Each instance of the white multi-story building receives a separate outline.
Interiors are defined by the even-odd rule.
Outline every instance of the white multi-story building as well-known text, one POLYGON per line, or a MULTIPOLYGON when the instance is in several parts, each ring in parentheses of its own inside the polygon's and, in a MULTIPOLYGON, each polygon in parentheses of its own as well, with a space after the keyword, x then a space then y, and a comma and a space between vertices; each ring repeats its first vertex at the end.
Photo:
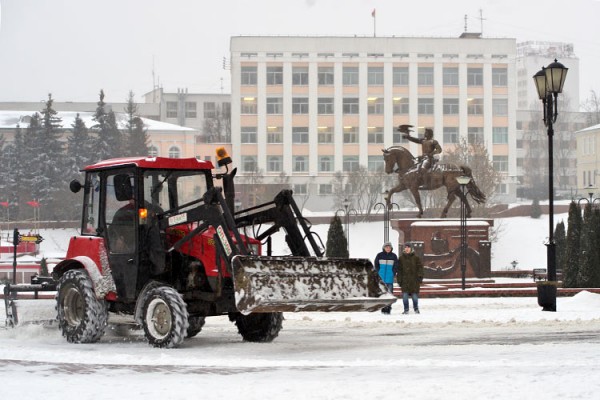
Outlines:
POLYGON ((516 41, 512 39, 485 39, 475 35, 464 35, 460 38, 349 37, 232 37, 231 42, 231 79, 232 145, 233 153, 242 155, 241 175, 259 172, 274 180, 286 173, 296 192, 307 191, 314 194, 307 208, 331 208, 331 182, 336 171, 349 172, 361 165, 373 170, 382 166, 382 148, 396 144, 407 146, 416 155, 420 153, 418 146, 401 139, 395 128, 401 124, 415 125, 421 135, 425 127, 433 128, 437 140, 447 149, 463 138, 484 142, 495 165, 507 178, 498 190, 499 197, 514 198, 516 182, 513 178, 516 170, 515 139, 517 95, 516 90, 516 41))

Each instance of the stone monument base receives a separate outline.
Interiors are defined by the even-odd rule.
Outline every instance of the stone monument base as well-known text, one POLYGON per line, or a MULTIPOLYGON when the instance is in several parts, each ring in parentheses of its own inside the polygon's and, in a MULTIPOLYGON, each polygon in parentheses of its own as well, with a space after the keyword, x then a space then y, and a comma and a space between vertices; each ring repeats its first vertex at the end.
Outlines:
MULTIPOLYGON (((400 252, 403 244, 408 242, 412 243, 416 254, 420 256, 424 265, 424 277, 431 279, 460 279, 462 275, 460 260, 461 234, 460 225, 460 219, 397 219, 391 221, 392 228, 399 232, 398 252, 400 252)), ((493 219, 467 219, 466 228, 467 232, 466 239, 467 246, 466 259, 466 278, 489 278, 491 274, 491 243, 489 239, 490 229, 493 225, 493 219)))

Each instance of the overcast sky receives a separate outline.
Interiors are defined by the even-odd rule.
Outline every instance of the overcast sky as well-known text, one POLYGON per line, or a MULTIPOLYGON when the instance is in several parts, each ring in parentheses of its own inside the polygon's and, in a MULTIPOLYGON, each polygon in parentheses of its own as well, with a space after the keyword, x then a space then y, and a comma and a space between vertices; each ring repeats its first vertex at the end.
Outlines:
POLYGON ((376 9, 376 36, 457 37, 463 32, 466 14, 469 32, 481 31, 480 8, 483 13, 483 37, 510 37, 518 41, 537 40, 571 42, 580 60, 580 95, 582 101, 589 97, 590 90, 600 91, 600 0, 479 0, 428 1, 384 0, 82 0, 0 0, 0 101, 42 101, 50 92, 57 101, 97 101, 100 89, 104 89, 107 102, 124 102, 132 89, 139 103, 143 94, 150 91, 157 80, 167 92, 185 88, 194 93, 214 93, 229 92, 230 72, 222 69, 222 58, 229 55, 229 37, 240 35, 373 35, 372 9, 376 9))

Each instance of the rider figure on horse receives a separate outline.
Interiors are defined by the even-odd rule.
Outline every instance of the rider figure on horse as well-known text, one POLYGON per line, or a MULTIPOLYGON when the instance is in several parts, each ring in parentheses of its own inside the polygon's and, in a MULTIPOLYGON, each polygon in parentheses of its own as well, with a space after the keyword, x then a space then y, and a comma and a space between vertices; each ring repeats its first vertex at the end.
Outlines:
POLYGON ((422 148, 422 155, 417 165, 417 171, 420 173, 429 173, 436 160, 433 156, 442 152, 442 149, 439 143, 433 137, 433 130, 429 128, 425 128, 424 138, 419 138, 410 136, 410 131, 411 125, 399 125, 398 131, 402 133, 404 138, 414 143, 421 144, 422 148))

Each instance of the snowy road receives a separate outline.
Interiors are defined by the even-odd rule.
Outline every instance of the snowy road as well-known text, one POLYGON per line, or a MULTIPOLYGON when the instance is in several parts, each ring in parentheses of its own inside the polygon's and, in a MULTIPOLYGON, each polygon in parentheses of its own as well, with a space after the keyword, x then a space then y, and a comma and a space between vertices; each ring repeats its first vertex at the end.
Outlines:
POLYGON ((395 399, 408 396, 414 399, 530 399, 595 399, 600 391, 600 295, 583 293, 572 299, 559 298, 558 313, 543 313, 532 298, 480 299, 422 299, 422 314, 400 315, 398 305, 390 316, 373 313, 309 313, 287 314, 283 329, 275 342, 263 344, 242 342, 233 324, 225 317, 209 318, 203 331, 196 337, 186 341, 181 349, 167 350, 149 348, 140 331, 133 331, 124 336, 112 329, 97 344, 75 345, 66 343, 55 327, 25 326, 12 330, 0 330, 0 374, 3 396, 25 399, 65 399, 79 392, 85 399, 101 399, 125 396, 129 399, 189 399, 197 396, 225 399, 395 399))

